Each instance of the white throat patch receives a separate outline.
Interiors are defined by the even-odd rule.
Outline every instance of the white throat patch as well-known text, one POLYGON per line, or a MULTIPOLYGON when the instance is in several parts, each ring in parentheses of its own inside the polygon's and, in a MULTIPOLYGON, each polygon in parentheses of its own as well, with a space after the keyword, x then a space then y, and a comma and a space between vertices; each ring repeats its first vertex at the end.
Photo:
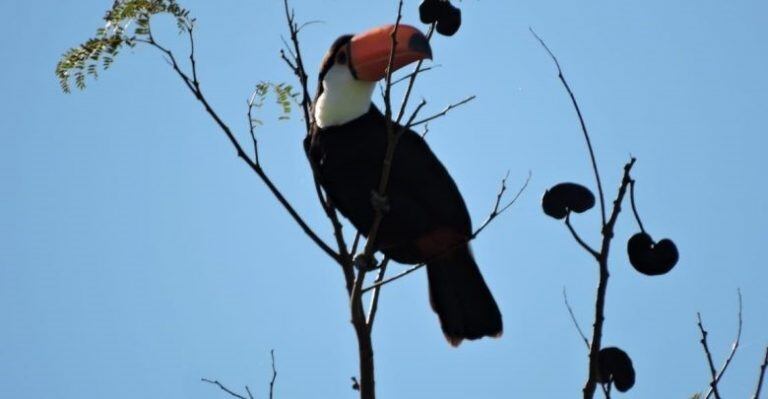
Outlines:
POLYGON ((327 72, 322 82, 323 91, 317 100, 314 109, 314 117, 317 125, 322 128, 344 124, 357 118, 369 111, 371 104, 371 98, 376 82, 359 81, 354 78, 346 65, 334 65, 327 72))

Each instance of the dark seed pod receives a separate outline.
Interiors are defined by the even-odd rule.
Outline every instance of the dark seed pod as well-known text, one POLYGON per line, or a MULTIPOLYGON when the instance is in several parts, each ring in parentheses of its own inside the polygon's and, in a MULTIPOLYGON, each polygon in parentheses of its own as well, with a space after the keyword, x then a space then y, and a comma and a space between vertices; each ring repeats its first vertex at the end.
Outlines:
POLYGON ((445 8, 442 15, 439 17, 436 28, 437 32, 445 36, 452 36, 459 30, 461 23, 461 10, 446 1, 445 3, 445 8))
POLYGON ((679 259, 679 253, 673 241, 669 239, 662 239, 656 244, 648 234, 640 232, 632 236, 629 240, 627 246, 627 250, 630 262, 635 269, 641 273, 652 276, 664 274, 668 272, 675 266, 679 259))
POLYGON ((421 22, 426 24, 430 24, 436 22, 445 12, 447 4, 446 2, 439 0, 423 0, 419 7, 419 13, 421 22))
POLYGON ((621 392, 625 392, 632 388, 635 382, 635 371, 631 360, 627 353, 616 347, 607 347, 600 350, 598 357, 599 382, 606 383, 612 381, 617 390, 621 392))
POLYGON ((574 183, 560 183, 547 190, 542 199, 542 206, 544 213, 556 219, 564 219, 569 211, 580 213, 584 212, 592 208, 595 204, 595 198, 591 191, 585 187, 574 183))
POLYGON ((679 253, 676 246, 672 240, 668 239, 661 239, 655 246, 655 252, 657 256, 657 260, 662 267, 668 268, 667 272, 675 266, 679 259, 679 253))

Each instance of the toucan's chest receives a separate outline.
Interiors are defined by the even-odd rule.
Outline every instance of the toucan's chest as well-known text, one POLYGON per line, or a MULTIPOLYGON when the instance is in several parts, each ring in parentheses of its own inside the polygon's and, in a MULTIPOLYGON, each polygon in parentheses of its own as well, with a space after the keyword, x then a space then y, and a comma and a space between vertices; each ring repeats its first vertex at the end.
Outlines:
POLYGON ((369 112, 361 117, 346 124, 323 129, 317 129, 313 132, 310 150, 312 156, 322 175, 332 179, 334 174, 339 174, 380 173, 386 150, 387 140, 386 122, 379 120, 369 112))

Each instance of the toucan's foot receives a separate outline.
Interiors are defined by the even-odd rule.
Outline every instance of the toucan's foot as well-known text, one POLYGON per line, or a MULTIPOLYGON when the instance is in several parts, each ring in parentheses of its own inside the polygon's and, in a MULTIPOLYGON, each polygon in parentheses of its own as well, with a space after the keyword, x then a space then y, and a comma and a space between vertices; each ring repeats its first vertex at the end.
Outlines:
POLYGON ((377 191, 373 190, 371 193, 371 203, 374 211, 383 213, 387 213, 389 210, 389 203, 387 197, 380 195, 377 191))
POLYGON ((354 261, 354 265, 358 270, 367 272, 378 269, 378 263, 374 256, 367 257, 363 252, 363 254, 359 254, 355 256, 354 261))

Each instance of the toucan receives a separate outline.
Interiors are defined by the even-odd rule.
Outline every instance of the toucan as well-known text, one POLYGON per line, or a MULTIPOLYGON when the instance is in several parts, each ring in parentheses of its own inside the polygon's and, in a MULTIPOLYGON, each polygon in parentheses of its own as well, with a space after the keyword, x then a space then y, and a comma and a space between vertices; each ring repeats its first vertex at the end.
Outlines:
MULTIPOLYGON (((420 135, 406 128, 396 145, 387 189, 385 212, 375 240, 375 248, 394 261, 406 264, 426 263, 431 306, 438 316, 443 333, 451 345, 458 346, 464 339, 473 340, 486 336, 497 337, 502 334, 502 317, 496 302, 484 280, 468 244, 472 231, 471 219, 464 201, 453 179, 420 135)), ((371 97, 377 82, 385 77, 391 54, 393 25, 386 25, 355 35, 344 35, 336 39, 322 60, 318 80, 318 90, 312 106, 313 123, 304 145, 317 177, 332 204, 363 235, 368 235, 376 212, 372 196, 380 182, 389 132, 385 116, 372 102, 371 97)), ((433 58, 427 37, 416 28, 400 24, 396 30, 396 44, 391 67, 393 71, 416 61, 433 58)), ((401 131, 401 126, 395 124, 395 131, 401 131)))

